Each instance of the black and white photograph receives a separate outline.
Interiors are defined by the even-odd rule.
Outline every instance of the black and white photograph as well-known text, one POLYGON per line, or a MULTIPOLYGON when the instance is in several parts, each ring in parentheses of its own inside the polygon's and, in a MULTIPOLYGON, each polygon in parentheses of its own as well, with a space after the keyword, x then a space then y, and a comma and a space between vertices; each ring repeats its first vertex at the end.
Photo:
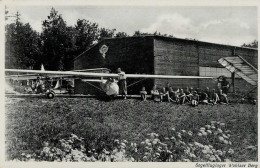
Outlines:
POLYGON ((250 5, 173 5, 153 5, 152 0, 150 5, 125 5, 103 4, 89 5, 89 3, 68 5, 60 3, 25 4, 19 3, 4 3, 4 48, 4 69, 3 87, 4 91, 4 162, 20 163, 29 162, 41 163, 46 162, 165 162, 180 163, 189 162, 195 167, 221 167, 222 164, 233 167, 258 167, 258 26, 259 18, 257 2, 250 5))

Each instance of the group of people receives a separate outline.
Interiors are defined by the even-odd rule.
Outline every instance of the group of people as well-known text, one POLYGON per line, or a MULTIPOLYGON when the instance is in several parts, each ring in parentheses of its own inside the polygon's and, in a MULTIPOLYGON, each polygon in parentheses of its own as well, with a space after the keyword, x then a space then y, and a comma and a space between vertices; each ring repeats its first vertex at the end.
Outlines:
POLYGON ((50 88, 51 86, 49 80, 43 80, 39 77, 36 78, 38 79, 33 80, 29 80, 29 79, 25 81, 22 81, 10 80, 10 84, 14 87, 16 91, 20 92, 31 93, 43 93, 43 91, 50 88))
MULTIPOLYGON (((224 77, 220 77, 220 85, 218 85, 218 89, 217 90, 206 87, 204 90, 199 88, 194 89, 191 87, 186 87, 185 89, 179 88, 177 90, 173 90, 173 88, 171 88, 168 82, 167 86, 159 90, 155 84, 150 92, 150 98, 156 102, 162 102, 164 101, 169 102, 173 102, 179 104, 183 104, 188 103, 192 105, 192 106, 196 106, 199 104, 203 104, 214 105, 219 103, 220 104, 229 104, 227 93, 229 88, 229 82, 224 77)), ((118 67, 117 72, 119 76, 118 78, 119 90, 120 94, 126 99, 127 93, 127 89, 125 72, 122 71, 120 67, 119 69, 118 67)), ((142 91, 141 89, 140 94, 142 100, 146 101, 148 96, 148 92, 147 92, 145 87, 142 87, 142 91)))
MULTIPOLYGON (((27 84, 27 86, 31 86, 32 92, 33 93, 42 93, 45 88, 45 87, 47 84, 47 82, 44 82, 41 78, 40 80, 40 76, 39 78, 38 76, 36 80, 32 80, 31 83, 31 84, 27 84)), ((27 82, 29 83, 29 81, 27 82)))
MULTIPOLYGON (((195 89, 187 87, 186 89, 182 89, 180 88, 176 90, 173 90, 173 88, 168 86, 163 88, 159 91, 156 85, 154 85, 153 88, 150 93, 151 93, 151 99, 155 101, 156 102, 162 102, 164 101, 169 102, 173 102, 179 104, 183 104, 188 103, 192 105, 192 106, 196 106, 200 103, 201 104, 206 104, 213 105, 218 103, 223 104, 229 104, 227 94, 223 93, 222 89, 219 89, 218 94, 215 89, 211 89, 211 90, 207 87, 203 90, 199 88, 195 89)), ((140 94, 143 101, 147 100, 147 92, 143 86, 140 92, 140 94)))

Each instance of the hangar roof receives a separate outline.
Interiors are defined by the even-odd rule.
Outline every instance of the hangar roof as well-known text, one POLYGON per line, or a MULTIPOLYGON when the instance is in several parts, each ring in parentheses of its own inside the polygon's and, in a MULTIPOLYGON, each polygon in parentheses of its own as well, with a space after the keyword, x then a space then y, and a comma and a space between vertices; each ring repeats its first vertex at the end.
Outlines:
POLYGON ((134 36, 124 37, 120 37, 106 38, 92 46, 88 49, 73 59, 74 60, 75 60, 94 47, 100 43, 101 43, 106 40, 113 40, 127 38, 145 38, 147 37, 159 39, 171 41, 175 40, 186 41, 198 43, 206 45, 214 45, 225 46, 237 48, 247 49, 251 50, 255 50, 257 51, 258 49, 246 47, 237 46, 229 45, 214 43, 207 42, 201 41, 194 39, 185 39, 173 37, 169 37, 160 35, 143 35, 141 36, 134 36))

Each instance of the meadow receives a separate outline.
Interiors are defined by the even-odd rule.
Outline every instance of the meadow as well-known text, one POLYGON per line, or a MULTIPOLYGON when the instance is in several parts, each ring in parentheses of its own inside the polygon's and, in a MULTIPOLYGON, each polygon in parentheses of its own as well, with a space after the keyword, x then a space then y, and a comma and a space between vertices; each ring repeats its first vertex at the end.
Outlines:
MULTIPOLYGON (((194 139, 203 142, 203 139, 199 139, 205 129, 209 132, 207 126, 214 128, 214 123, 221 125, 223 122, 222 129, 230 132, 230 143, 227 143, 232 151, 232 161, 257 161, 258 156, 257 149, 257 120, 257 105, 233 103, 229 105, 200 105, 196 107, 192 107, 188 105, 178 105, 166 102, 156 103, 150 100, 146 101, 135 99, 104 101, 93 98, 55 98, 51 100, 40 98, 5 98, 6 134, 6 160, 21 160, 24 155, 28 154, 37 156, 41 155, 44 147, 57 145, 63 140, 67 140, 73 135, 84 138, 81 142, 84 147, 84 151, 90 151, 94 149, 97 154, 104 152, 104 149, 108 150, 113 150, 115 142, 122 143, 125 141, 130 145, 136 144, 141 152, 140 145, 156 137, 161 140, 167 141, 173 135, 172 131, 179 130, 176 134, 176 138, 181 132, 184 139, 184 134, 189 134, 190 138, 177 142, 190 142, 194 139)), ((142 156, 141 161, 159 161, 155 159, 150 160, 142 156)), ((210 142, 210 137, 205 137, 206 141, 210 142)), ((217 143, 213 137, 213 143, 217 143)), ((173 159, 167 161, 176 161, 173 159)), ((144 150, 149 148, 143 147, 144 150)), ((167 151, 171 150, 170 146, 167 151)))

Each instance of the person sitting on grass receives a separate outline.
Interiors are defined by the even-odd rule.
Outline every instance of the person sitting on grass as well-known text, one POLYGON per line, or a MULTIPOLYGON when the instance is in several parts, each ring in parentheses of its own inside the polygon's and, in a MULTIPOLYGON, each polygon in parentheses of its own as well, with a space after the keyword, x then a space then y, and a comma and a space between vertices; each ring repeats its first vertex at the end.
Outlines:
POLYGON ((156 88, 156 85, 154 85, 152 90, 151 91, 151 99, 152 99, 156 102, 161 102, 161 97, 159 92, 156 88))
POLYGON ((213 104, 217 104, 219 101, 219 96, 218 95, 215 91, 215 89, 212 89, 212 94, 211 92, 210 100, 213 104))
POLYGON ((193 91, 193 95, 191 100, 191 104, 193 107, 198 106, 199 100, 199 94, 198 96, 197 91, 193 91))
POLYGON ((222 89, 220 89, 219 93, 220 91, 219 96, 219 100, 220 104, 224 104, 228 105, 229 104, 228 100, 227 95, 223 93, 222 89))
POLYGON ((190 94, 193 94, 193 90, 194 92, 193 87, 190 87, 189 92, 190 90, 190 94))
POLYGON ((192 88, 193 90, 192 86, 189 90, 189 87, 187 87, 184 93, 186 94, 186 99, 189 103, 191 101, 192 93, 192 88))
POLYGON ((204 104, 213 105, 213 103, 209 102, 209 97, 207 93, 206 94, 207 90, 206 88, 206 90, 201 92, 200 101, 203 105, 204 104))
POLYGON ((174 91, 173 90, 171 86, 169 89, 169 100, 172 102, 174 102, 178 104, 179 102, 179 100, 176 92, 174 91))
POLYGON ((178 97, 180 104, 184 104, 186 99, 186 95, 183 90, 184 89, 180 89, 180 93, 178 97))
POLYGON ((36 91, 36 84, 35 80, 32 80, 31 89, 32 89, 32 93, 35 93, 36 91))
POLYGON ((147 95, 147 90, 146 92, 145 87, 142 87, 142 90, 140 92, 141 97, 143 101, 146 101, 147 95))
POLYGON ((162 88, 162 89, 161 93, 160 91, 161 101, 168 101, 169 102, 170 101, 169 96, 168 90, 167 92, 165 88, 162 88))
POLYGON ((43 93, 43 90, 44 86, 43 85, 43 81, 39 78, 41 77, 37 77, 36 84, 36 93, 38 94, 43 93))
POLYGON ((201 96, 202 91, 201 90, 200 88, 197 88, 196 91, 199 96, 201 96))
POLYGON ((171 87, 169 82, 167 82, 165 89, 168 93, 169 92, 171 87))
POLYGON ((205 93, 207 94, 209 99, 211 98, 211 93, 209 87, 206 87, 205 93))
POLYGON ((187 95, 190 94, 189 87, 186 87, 185 91, 184 89, 184 93, 187 95))

